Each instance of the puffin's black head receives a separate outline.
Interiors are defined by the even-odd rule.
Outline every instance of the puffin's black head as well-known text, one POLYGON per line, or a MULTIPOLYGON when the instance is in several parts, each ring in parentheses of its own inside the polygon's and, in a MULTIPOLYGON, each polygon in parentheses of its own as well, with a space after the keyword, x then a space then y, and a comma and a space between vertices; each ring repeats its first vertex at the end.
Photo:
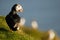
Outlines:
POLYGON ((21 5, 20 4, 17 4, 13 5, 13 6, 11 10, 12 11, 19 12, 23 12, 23 9, 21 5))

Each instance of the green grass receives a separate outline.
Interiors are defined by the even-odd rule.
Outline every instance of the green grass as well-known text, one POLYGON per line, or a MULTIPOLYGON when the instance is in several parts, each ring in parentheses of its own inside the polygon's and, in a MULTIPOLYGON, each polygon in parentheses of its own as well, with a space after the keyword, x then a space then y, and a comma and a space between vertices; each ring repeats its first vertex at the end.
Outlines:
POLYGON ((4 17, 2 16, 0 16, 0 40, 47 40, 47 32, 39 31, 40 30, 35 30, 29 27, 23 26, 23 28, 18 31, 12 31, 14 32, 9 31, 9 29, 8 25, 7 25, 4 17))

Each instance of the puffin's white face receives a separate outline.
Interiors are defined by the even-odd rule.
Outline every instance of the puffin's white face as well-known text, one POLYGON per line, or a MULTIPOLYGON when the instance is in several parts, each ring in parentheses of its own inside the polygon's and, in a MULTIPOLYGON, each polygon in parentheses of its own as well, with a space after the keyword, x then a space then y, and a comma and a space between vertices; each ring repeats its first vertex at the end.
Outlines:
POLYGON ((16 7, 16 12, 23 12, 23 9, 21 5, 19 3, 16 7))

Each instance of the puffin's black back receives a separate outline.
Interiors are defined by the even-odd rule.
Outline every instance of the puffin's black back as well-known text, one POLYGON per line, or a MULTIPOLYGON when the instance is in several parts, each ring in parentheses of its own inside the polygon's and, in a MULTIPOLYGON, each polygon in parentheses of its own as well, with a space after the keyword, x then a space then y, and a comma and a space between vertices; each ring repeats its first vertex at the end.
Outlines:
POLYGON ((20 18, 17 14, 13 15, 9 14, 5 17, 7 23, 10 28, 10 29, 14 30, 18 30, 16 28, 18 27, 14 28, 14 26, 15 24, 20 22, 20 18))
POLYGON ((5 19, 6 19, 6 23, 7 23, 10 29, 15 30, 13 27, 15 24, 14 22, 8 14, 5 19))

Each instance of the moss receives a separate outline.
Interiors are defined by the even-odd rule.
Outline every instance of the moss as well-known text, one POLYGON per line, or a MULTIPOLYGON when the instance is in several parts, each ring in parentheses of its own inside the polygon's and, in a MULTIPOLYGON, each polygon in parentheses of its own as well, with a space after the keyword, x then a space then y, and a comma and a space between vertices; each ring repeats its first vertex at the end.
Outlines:
MULTIPOLYGON (((47 40, 48 34, 47 36, 47 32, 43 32, 38 30, 35 30, 26 26, 23 27, 19 30, 21 31, 17 31, 11 32, 10 33, 9 28, 6 23, 5 18, 6 17, 0 16, 0 40, 47 40)), ((54 40, 55 40, 55 39, 54 38, 54 40)))

